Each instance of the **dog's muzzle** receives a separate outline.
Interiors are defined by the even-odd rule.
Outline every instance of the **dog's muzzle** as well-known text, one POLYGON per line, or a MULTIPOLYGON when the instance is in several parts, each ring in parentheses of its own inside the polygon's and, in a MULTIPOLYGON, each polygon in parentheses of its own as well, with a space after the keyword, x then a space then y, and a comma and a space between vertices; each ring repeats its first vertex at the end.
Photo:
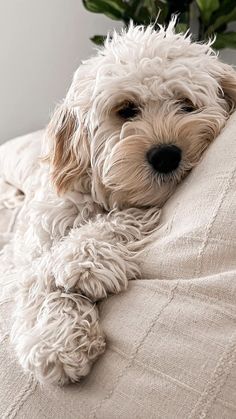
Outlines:
POLYGON ((150 149, 147 153, 147 159, 150 165, 159 173, 166 174, 171 172, 177 169, 180 163, 181 159, 181 149, 178 147, 174 145, 170 144, 166 145, 162 145, 156 146, 150 149))

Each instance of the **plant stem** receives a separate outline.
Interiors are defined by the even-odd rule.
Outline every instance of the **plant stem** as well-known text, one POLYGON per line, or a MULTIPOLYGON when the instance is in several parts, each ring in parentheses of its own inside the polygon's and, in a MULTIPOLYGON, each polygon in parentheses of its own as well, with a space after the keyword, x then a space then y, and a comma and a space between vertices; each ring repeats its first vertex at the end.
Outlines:
POLYGON ((200 17, 199 18, 199 26, 198 37, 198 41, 204 40, 205 36, 203 35, 205 35, 205 31, 206 29, 204 24, 200 17))

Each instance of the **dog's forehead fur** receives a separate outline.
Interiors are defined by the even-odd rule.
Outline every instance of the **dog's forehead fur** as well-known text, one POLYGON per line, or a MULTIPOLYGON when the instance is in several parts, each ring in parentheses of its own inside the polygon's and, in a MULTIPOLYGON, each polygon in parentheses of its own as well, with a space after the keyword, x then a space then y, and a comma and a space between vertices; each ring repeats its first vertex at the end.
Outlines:
MULTIPOLYGON (((194 104, 205 105, 216 99, 219 88, 217 77, 218 73, 218 63, 217 56, 209 44, 202 44, 191 42, 191 36, 184 34, 178 34, 174 32, 174 21, 165 29, 161 27, 158 33, 150 26, 146 28, 130 26, 128 30, 120 33, 113 32, 112 38, 108 38, 104 47, 98 52, 97 56, 85 61, 75 74, 73 90, 78 83, 83 90, 86 84, 90 94, 91 102, 98 98, 106 96, 106 92, 110 99, 114 93, 114 101, 119 101, 117 85, 121 94, 121 101, 125 94, 132 95, 145 101, 152 100, 179 99, 187 97, 192 100, 194 104)), ((78 93, 81 97, 81 90, 78 86, 78 93)))

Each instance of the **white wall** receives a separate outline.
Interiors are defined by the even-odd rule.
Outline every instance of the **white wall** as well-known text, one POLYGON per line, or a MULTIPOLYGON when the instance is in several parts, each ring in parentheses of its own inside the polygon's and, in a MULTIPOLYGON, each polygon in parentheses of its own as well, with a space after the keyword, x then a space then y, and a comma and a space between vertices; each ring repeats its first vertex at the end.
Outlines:
MULTIPOLYGON (((230 49, 226 48, 226 49, 221 50, 220 54, 220 58, 224 61, 234 66, 236 66, 236 49, 230 49)), ((229 23, 227 31, 236 31, 236 22, 234 22, 230 24, 229 23)))
POLYGON ((0 0, 0 143, 12 137, 42 128, 47 123, 49 114, 53 109, 58 100, 64 97, 70 83, 73 73, 81 61, 92 53, 93 45, 89 38, 95 34, 105 34, 110 29, 120 24, 103 16, 87 12, 82 5, 81 0, 0 0))
POLYGON ((236 64, 236 52, 235 48, 234 50, 227 48, 220 51, 220 56, 221 60, 222 60, 228 63, 229 64, 233 65, 235 68, 236 64))
MULTIPOLYGON (((120 23, 110 20, 104 16, 90 13, 84 9, 81 0, 0 0, 0 143, 12 137, 36 130, 46 125, 50 114, 58 101, 63 98, 69 86, 73 73, 81 61, 92 53, 93 45, 88 38, 95 34, 104 34, 113 27, 119 27, 120 23)), ((236 64, 236 52, 228 50, 222 54, 228 62, 236 64)))

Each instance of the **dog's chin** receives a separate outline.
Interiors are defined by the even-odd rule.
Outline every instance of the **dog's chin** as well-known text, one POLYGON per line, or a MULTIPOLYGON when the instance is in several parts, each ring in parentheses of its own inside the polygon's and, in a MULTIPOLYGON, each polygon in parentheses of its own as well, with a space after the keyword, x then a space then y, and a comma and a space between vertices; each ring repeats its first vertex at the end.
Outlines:
POLYGON ((107 201, 109 209, 117 208, 122 209, 133 207, 143 208, 156 207, 160 208, 164 205, 167 200, 173 193, 176 188, 177 180, 158 182, 154 180, 148 179, 145 183, 139 182, 136 183, 133 188, 127 188, 127 184, 123 184, 118 182, 118 180, 116 184, 112 183, 111 185, 107 179, 105 187, 107 194, 107 201))

